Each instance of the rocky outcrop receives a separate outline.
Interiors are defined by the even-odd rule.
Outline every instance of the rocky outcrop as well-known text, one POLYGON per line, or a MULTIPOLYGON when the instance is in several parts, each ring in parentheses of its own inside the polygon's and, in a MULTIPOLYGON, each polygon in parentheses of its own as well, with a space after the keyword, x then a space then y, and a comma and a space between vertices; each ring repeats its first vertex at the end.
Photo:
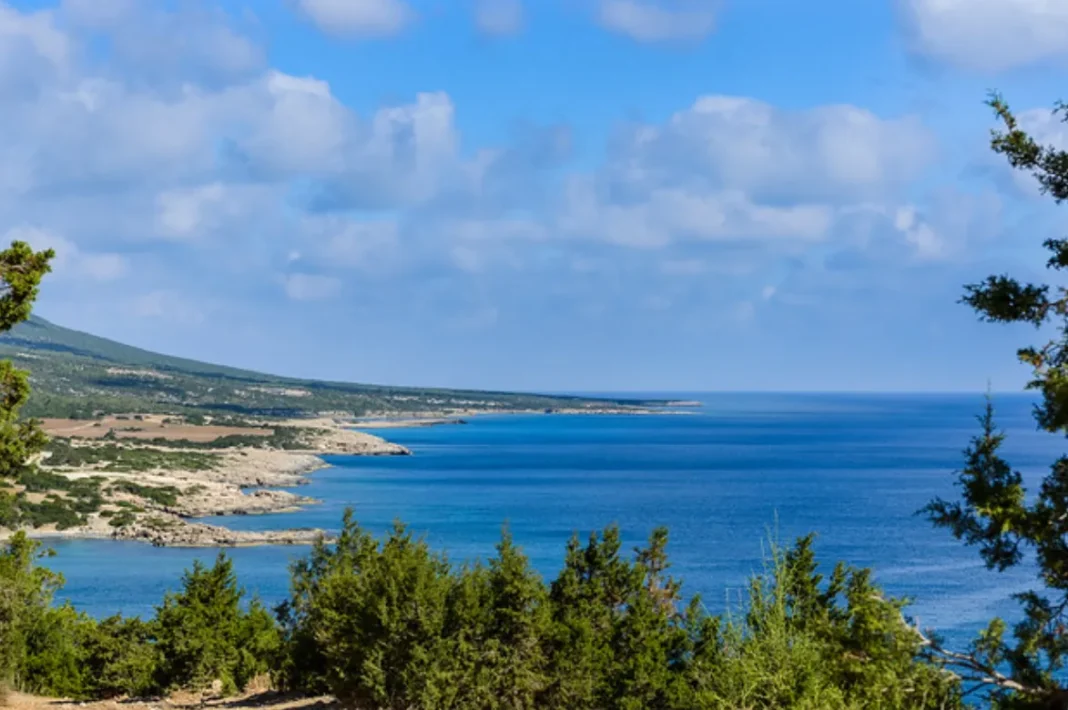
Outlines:
POLYGON ((257 532, 232 530, 224 527, 186 521, 176 517, 165 517, 157 516, 143 519, 115 531, 111 536, 116 539, 147 542, 156 546, 201 548, 216 547, 231 547, 265 545, 308 545, 325 538, 325 532, 317 529, 299 529, 257 532))
POLYGON ((410 455, 411 451, 405 447, 366 433, 343 428, 327 428, 323 429, 314 429, 310 437, 310 444, 309 453, 370 456, 387 456, 410 455))

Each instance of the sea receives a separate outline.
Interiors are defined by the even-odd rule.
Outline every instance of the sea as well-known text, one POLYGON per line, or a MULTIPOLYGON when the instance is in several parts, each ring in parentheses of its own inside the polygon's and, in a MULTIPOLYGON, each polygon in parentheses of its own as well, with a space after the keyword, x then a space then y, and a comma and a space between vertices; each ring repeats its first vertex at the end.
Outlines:
MULTIPOLYGON (((870 569, 888 594, 913 600, 908 612, 925 628, 934 628, 951 641, 965 642, 993 616, 1015 617, 1013 594, 1034 584, 1034 571, 1028 565, 1002 574, 986 570, 977 554, 916 513, 932 498, 957 496, 953 481, 984 405, 984 395, 788 394, 674 394, 668 396, 700 400, 702 406, 667 415, 499 415, 470 417, 465 424, 374 431, 413 450, 413 457, 326 457, 331 467, 317 472, 300 492, 323 501, 296 513, 214 518, 208 521, 251 531, 311 526, 336 531, 348 506, 365 528, 384 534, 399 520, 456 563, 491 557, 505 525, 539 572, 550 579, 559 570, 568 538, 618 524, 627 550, 642 544, 656 526, 669 528, 672 573, 683 582, 684 596, 699 595, 710 612, 739 609, 749 577, 764 570, 772 547, 815 532, 817 555, 829 569, 838 560, 870 569)), ((162 549, 131 542, 73 540, 48 542, 57 554, 45 563, 66 577, 60 597, 98 618, 115 613, 148 616, 196 558, 211 563, 219 550, 162 549)), ((1003 454, 1034 485, 1064 448, 1063 438, 1037 431, 1031 414, 1035 399, 1024 395, 993 395, 998 425, 1007 433, 1003 454)), ((308 551, 300 546, 228 549, 244 589, 273 605, 288 595, 288 565, 308 551)))

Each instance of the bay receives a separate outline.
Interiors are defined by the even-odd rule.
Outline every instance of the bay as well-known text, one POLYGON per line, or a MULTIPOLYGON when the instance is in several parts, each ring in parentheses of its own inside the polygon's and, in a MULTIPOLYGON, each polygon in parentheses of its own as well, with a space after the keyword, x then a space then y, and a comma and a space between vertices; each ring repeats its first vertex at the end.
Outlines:
MULTIPOLYGON (((771 538, 786 542, 815 531, 819 559, 871 567, 890 594, 914 598, 911 614, 955 640, 964 640, 995 614, 1014 615, 1010 595, 1032 581, 1028 568, 1002 574, 986 571, 975 554, 915 514, 931 497, 956 495, 952 481, 983 405, 982 395, 687 395, 705 403, 700 409, 680 415, 529 415, 472 417, 466 425, 379 430, 375 432, 412 449, 415 456, 392 458, 328 457, 331 468, 318 472, 300 492, 324 501, 295 514, 220 517, 209 521, 251 531, 310 526, 336 530, 345 507, 353 506, 361 525, 382 534, 399 518, 457 562, 490 556, 505 523, 540 572, 550 577, 559 569, 568 537, 618 523, 628 548, 641 544, 656 525, 670 528, 672 565, 687 594, 700 593, 710 610, 719 611, 740 597, 748 576, 760 570, 771 538)), ((58 554, 47 563, 68 579, 62 596, 97 617, 117 612, 147 615, 195 558, 210 561, 218 551, 169 549, 107 541, 50 542, 58 554)), ((1033 398, 1016 395, 995 395, 999 425, 1008 433, 1004 454, 1029 482, 1036 482, 1061 449, 1063 439, 1037 432, 1030 414, 1033 398)), ((289 562, 306 552, 305 548, 271 547, 230 550, 243 586, 271 604, 287 595, 289 562)))

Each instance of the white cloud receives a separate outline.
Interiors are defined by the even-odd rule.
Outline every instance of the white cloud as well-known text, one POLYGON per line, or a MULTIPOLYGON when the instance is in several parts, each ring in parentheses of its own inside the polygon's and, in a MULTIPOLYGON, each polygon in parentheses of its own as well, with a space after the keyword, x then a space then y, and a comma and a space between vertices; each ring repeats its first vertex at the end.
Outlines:
POLYGON ((4 245, 16 240, 26 242, 36 250, 52 249, 57 253, 52 262, 52 273, 55 278, 79 278, 99 282, 115 281, 127 274, 129 261, 124 256, 115 253, 84 251, 68 239, 56 233, 37 227, 23 225, 8 230, 0 240, 4 245))
POLYGON ((241 235, 252 232, 278 218, 270 213, 277 211, 285 191, 277 185, 257 183, 246 184, 217 180, 210 183, 188 187, 176 187, 160 191, 154 198, 154 229, 140 236, 172 241, 202 244, 220 240, 232 248, 241 240, 241 235))
POLYGON ((913 49, 918 52, 963 68, 991 72, 1003 71, 1053 58, 1068 58, 1068 4, 1060 0, 898 0, 913 49))
POLYGON ((643 248, 658 248, 679 240, 722 242, 740 242, 758 240, 815 242, 825 239, 833 225, 834 214, 831 208, 818 204, 778 206, 756 204, 740 191, 688 190, 677 188, 656 188, 629 203, 616 203, 603 197, 589 181, 572 180, 559 222, 560 229, 567 234, 595 238, 622 245, 643 248))
MULTIPOLYGON (((855 223, 857 210, 896 202, 899 190, 922 172, 934 153, 934 138, 913 118, 885 119, 852 105, 827 106, 801 111, 785 111, 751 98, 707 95, 662 123, 630 126, 612 143, 607 163, 593 174, 568 178, 551 230, 558 234, 645 249, 661 249, 678 242, 760 246, 770 249, 768 258, 801 252, 832 240, 857 240, 854 234, 842 225, 855 223)), ((932 235, 917 223, 909 233, 917 248, 929 253, 935 248, 932 235)))
POLYGON ((1063 113, 1055 113, 1049 109, 1031 109, 1018 113, 1017 118, 1021 129, 1025 131, 1039 143, 1043 145, 1048 145, 1063 150, 1068 149, 1068 124, 1063 113))
POLYGON ((673 40, 694 40, 704 38, 714 30, 716 21, 716 3, 712 0, 599 0, 599 22, 607 29, 630 37, 639 42, 659 42, 673 40))
POLYGON ((476 26, 481 33, 491 36, 506 36, 516 34, 522 30, 524 22, 524 8, 521 0, 476 0, 475 13, 475 20, 476 26))
POLYGON ((351 151, 356 129, 357 116, 334 98, 327 82, 308 77, 297 77, 270 70, 262 82, 250 91, 249 102, 255 105, 254 113, 249 111, 247 134, 233 137, 244 158, 250 160, 255 167, 282 174, 337 172, 343 167, 346 149, 351 151))
POLYGON ((130 300, 127 308, 135 317, 162 320, 183 325, 197 325, 204 322, 207 314, 200 308, 195 305, 187 298, 173 291, 162 289, 158 289, 139 295, 130 300))
POLYGON ((157 196, 160 229, 166 234, 181 238, 196 234, 202 227, 208 210, 221 204, 225 195, 225 187, 217 182, 212 184, 196 188, 169 190, 157 196))
POLYGON ((0 1, 0 98, 34 94, 38 92, 41 84, 60 77, 68 70, 71 59, 71 44, 67 36, 56 27, 54 12, 44 11, 23 14, 0 1))
POLYGON ((94 39, 102 38, 107 42, 110 59, 123 64, 123 75, 126 81, 148 86, 179 88, 184 82, 193 81, 214 86, 249 76, 263 69, 266 60, 263 48, 235 27, 235 19, 217 7, 203 3, 181 3, 143 2, 135 0, 63 0, 59 13, 65 24, 94 39))
POLYGON ((79 24, 95 29, 103 29, 117 26, 138 11, 138 0, 63 0, 62 7, 65 14, 79 24))
POLYGON ((286 294, 290 299, 298 301, 317 301, 331 299, 339 294, 342 285, 340 280, 333 277, 317 274, 293 273, 284 277, 283 283, 286 294))
POLYGON ((297 7, 324 32, 338 36, 354 38, 380 37, 395 35, 405 29, 415 18, 415 13, 407 3, 402 0, 295 0, 297 7))
POLYGON ((741 190, 754 199, 847 201, 880 194, 915 177, 934 156, 934 139, 916 118, 883 119, 864 109, 848 105, 824 106, 802 111, 785 111, 751 98, 727 96, 703 96, 689 108, 673 115, 664 125, 638 125, 622 136, 615 147, 612 168, 617 186, 623 189, 647 190, 649 186, 693 182, 741 190))
MULTIPOLYGON (((842 223, 859 204, 880 206, 874 237, 913 255, 952 256, 957 232, 937 211, 916 208, 894 228, 900 188, 921 173, 935 150, 929 133, 913 118, 885 118, 851 105, 787 111, 752 98, 705 95, 663 121, 620 127, 601 166, 571 168, 570 132, 566 126, 532 127, 504 146, 477 146, 461 141, 453 99, 443 92, 427 92, 373 111, 359 112, 344 104, 327 81, 256 66, 255 52, 213 65, 198 46, 171 43, 163 54, 182 58, 171 64, 133 44, 112 57, 105 48, 89 62, 75 50, 103 34, 120 38, 160 6, 138 2, 67 0, 60 11, 5 20, 22 34, 17 56, 43 68, 31 91, 0 96, 0 225, 33 224, 64 239, 65 273, 90 281, 131 277, 113 290, 130 294, 130 313, 195 324, 208 318, 204 307, 181 298, 187 292, 219 293, 218 303, 257 302, 267 285, 278 300, 326 301, 347 292, 347 277, 376 282, 376 295, 413 286, 407 275, 434 282, 466 279, 482 299, 483 284, 519 283, 520 273, 559 275, 566 294, 612 281, 624 268, 680 291, 660 294, 678 304, 700 284, 747 279, 752 304, 762 309, 760 285, 777 279, 762 271, 777 258, 824 253, 859 242, 842 223), (122 242, 137 245, 136 271, 117 250, 122 242), (201 281, 172 288, 167 277, 179 271, 201 281), (149 68, 130 66, 141 56, 149 68)), ((694 2, 656 5, 673 17, 702 12, 711 31, 714 4, 694 2)), ((225 45, 230 20, 207 11, 201 19, 225 45)), ((478 300, 448 312, 477 313, 484 324, 496 303, 478 300)), ((646 295, 638 288, 625 297, 637 304, 646 295)), ((492 8, 520 8, 521 4, 499 0, 492 8)), ((177 29, 197 19, 174 15, 177 29)), ((500 19, 490 32, 516 27, 500 19)), ((613 291, 594 296, 611 303, 613 291)), ((664 25, 649 24, 665 39, 664 25)))
POLYGON ((917 256, 922 259, 934 259, 943 255, 946 247, 942 239, 930 224, 920 220, 915 207, 911 206, 905 206, 897 209, 894 218, 894 227, 903 234, 907 243, 913 247, 917 256))
POLYGON ((300 229, 303 241, 307 244, 308 257, 325 266, 336 268, 354 268, 368 270, 381 269, 385 263, 396 259, 400 240, 399 225, 393 221, 362 221, 342 216, 309 216, 302 221, 300 229))

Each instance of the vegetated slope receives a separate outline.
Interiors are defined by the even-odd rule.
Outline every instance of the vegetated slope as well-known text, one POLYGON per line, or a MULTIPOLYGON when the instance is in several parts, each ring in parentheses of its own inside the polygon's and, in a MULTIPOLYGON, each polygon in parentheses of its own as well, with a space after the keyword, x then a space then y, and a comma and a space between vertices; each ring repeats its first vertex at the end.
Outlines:
POLYGON ((581 408, 658 405, 663 402, 632 400, 604 400, 530 394, 385 386, 308 380, 270 375, 160 354, 57 325, 36 316, 0 337, 0 358, 9 358, 32 372, 33 395, 25 413, 33 416, 90 417, 95 413, 144 412, 224 413, 259 416, 299 416, 322 412, 406 414, 447 410, 486 410, 581 408))

